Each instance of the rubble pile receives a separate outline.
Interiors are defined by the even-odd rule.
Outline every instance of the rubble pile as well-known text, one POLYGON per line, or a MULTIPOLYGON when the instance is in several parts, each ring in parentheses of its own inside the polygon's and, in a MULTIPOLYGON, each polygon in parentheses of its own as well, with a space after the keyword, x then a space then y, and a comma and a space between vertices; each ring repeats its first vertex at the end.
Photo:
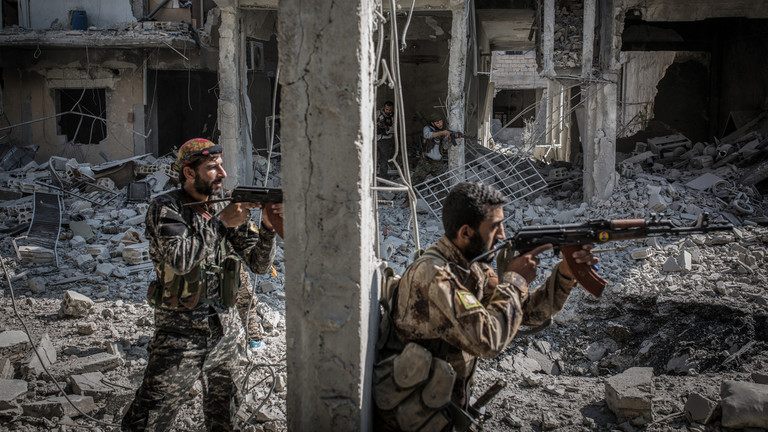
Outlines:
POLYGON ((583 35, 583 2, 568 1, 568 2, 558 2, 558 8, 555 14, 554 33, 554 46, 553 59, 555 68, 561 69, 568 68, 581 68, 581 62, 583 35))

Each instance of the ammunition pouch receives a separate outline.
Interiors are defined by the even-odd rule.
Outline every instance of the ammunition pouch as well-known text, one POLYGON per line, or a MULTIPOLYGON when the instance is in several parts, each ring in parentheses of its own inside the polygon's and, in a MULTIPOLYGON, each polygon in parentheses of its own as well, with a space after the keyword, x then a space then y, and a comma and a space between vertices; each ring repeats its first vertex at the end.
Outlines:
POLYGON ((220 266, 202 263, 185 274, 177 274, 166 264, 162 264, 162 268, 156 268, 157 278, 149 284, 147 295, 148 302, 152 308, 176 311, 189 311, 195 309, 201 304, 218 304, 224 307, 231 307, 235 305, 238 290, 240 286, 240 273, 242 262, 240 258, 233 254, 226 254, 226 240, 222 240, 221 247, 222 256, 225 256, 220 266), (219 287, 219 301, 214 301, 207 298, 207 282, 211 278, 217 278, 219 287))
POLYGON ((399 428, 404 431, 440 431, 451 423, 450 405, 456 374, 451 365, 442 359, 434 358, 427 349, 418 344, 411 342, 406 345, 402 352, 384 359, 374 365, 374 401, 380 410, 393 412, 399 428))
POLYGON ((221 264, 221 270, 219 273, 219 287, 222 306, 229 307, 236 305, 236 299, 240 284, 240 272, 242 264, 240 258, 235 255, 228 255, 221 264))
POLYGON ((202 264, 194 268, 189 272, 185 274, 175 274, 166 263, 161 269, 156 268, 157 278, 149 284, 147 295, 148 302, 153 308, 166 310, 187 311, 195 309, 198 305, 201 298, 204 294, 206 284, 203 278, 204 273, 202 264))

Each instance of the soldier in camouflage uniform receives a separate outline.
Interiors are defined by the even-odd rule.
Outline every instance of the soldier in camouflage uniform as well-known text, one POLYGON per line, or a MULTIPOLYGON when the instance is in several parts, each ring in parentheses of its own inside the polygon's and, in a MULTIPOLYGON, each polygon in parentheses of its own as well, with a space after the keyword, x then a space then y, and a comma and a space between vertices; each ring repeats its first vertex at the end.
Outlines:
POLYGON ((265 210, 261 229, 256 234, 249 225, 251 203, 221 203, 182 205, 212 199, 219 192, 226 174, 222 166, 221 147, 205 139, 192 139, 180 148, 175 170, 179 171, 182 187, 157 197, 150 202, 146 217, 146 235, 150 242, 150 253, 158 278, 151 283, 147 294, 149 303, 155 308, 155 332, 148 348, 148 360, 143 381, 122 421, 122 429, 130 431, 162 431, 170 429, 180 407, 187 402, 190 390, 197 379, 202 379, 205 425, 208 431, 230 431, 236 429, 235 416, 238 406, 237 368, 242 347, 237 341, 241 327, 238 315, 234 307, 240 259, 257 273, 266 273, 273 259, 275 251, 275 236, 271 221, 282 217, 282 206, 268 206, 265 210))
MULTIPOLYGON (((475 262, 468 268, 469 262, 492 248, 495 242, 505 238, 503 205, 507 200, 500 192, 483 184, 464 182, 454 187, 444 201, 443 212, 444 235, 405 271, 391 300, 392 310, 390 315, 393 329, 379 344, 377 371, 381 371, 382 359, 393 358, 392 346, 401 348, 412 341, 430 352, 433 358, 447 361, 455 375, 452 389, 448 383, 446 398, 456 407, 467 410, 471 381, 479 358, 498 357, 511 342, 520 325, 536 326, 545 322, 563 307, 575 283, 572 273, 565 260, 556 266, 543 287, 531 292, 528 286, 536 277, 537 255, 553 247, 546 245, 520 255, 498 260, 501 279, 488 264, 493 257, 475 262)), ((399 409, 402 404, 413 402, 413 396, 403 400, 402 387, 393 387, 382 380, 374 383, 374 398, 379 421, 374 422, 377 430, 401 430, 407 422, 410 430, 417 430, 429 420, 428 430, 450 430, 456 419, 456 409, 446 410, 445 406, 431 410, 424 407, 436 405, 422 399, 417 405, 419 409, 399 409)), ((590 252, 594 245, 586 245, 574 254, 575 262, 593 265, 598 261, 590 252)), ((425 398, 429 392, 416 391, 417 397, 425 398)), ((418 370, 417 364, 408 364, 408 371, 418 370)), ((434 365, 429 377, 437 375, 434 365)))

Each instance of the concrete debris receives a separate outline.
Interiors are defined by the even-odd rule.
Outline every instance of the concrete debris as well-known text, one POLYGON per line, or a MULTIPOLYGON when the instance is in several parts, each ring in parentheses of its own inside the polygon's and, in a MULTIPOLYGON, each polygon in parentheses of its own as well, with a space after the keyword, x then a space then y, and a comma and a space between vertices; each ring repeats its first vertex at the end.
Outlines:
POLYGON ((708 424, 712 419, 715 414, 716 409, 718 405, 717 403, 697 393, 693 393, 689 395, 684 408, 685 415, 689 422, 693 422, 703 424, 708 424))
POLYGON ((28 389, 28 385, 27 381, 14 379, 2 379, 0 382, 0 410, 5 410, 13 407, 18 399, 25 395, 28 389))
POLYGON ((69 381, 72 390, 75 394, 92 397, 95 401, 99 402, 103 401, 114 392, 114 386, 109 386, 104 383, 105 378, 102 372, 99 371, 93 372, 70 376, 69 381))
POLYGON ((720 394, 721 395, 722 417, 722 427, 739 429, 744 428, 757 428, 768 429, 768 385, 727 380, 722 383, 720 394))
POLYGON ((89 396, 71 395, 55 397, 36 402, 22 404, 23 413, 27 416, 49 418, 47 419, 58 418, 65 416, 74 418, 84 414, 90 414, 99 408, 94 404, 93 398, 89 396))
POLYGON ((60 315, 62 316, 77 317, 83 317, 88 314, 94 303, 91 299, 86 296, 71 290, 66 290, 64 299, 62 301, 60 315))
POLYGON ((27 336, 23 331, 13 330, 0 333, 0 357, 15 361, 22 359, 31 348, 31 345, 27 336))
POLYGON ((22 372, 25 377, 37 377, 45 373, 45 369, 49 368, 57 359, 57 352, 50 339, 47 333, 42 336, 35 350, 37 353, 33 351, 28 354, 26 359, 23 363, 21 367, 22 372))
POLYGON ((652 382, 653 374, 653 368, 633 367, 621 374, 608 378, 605 383, 605 397, 608 406, 616 416, 619 422, 629 421, 636 426, 641 426, 653 421, 652 402, 654 386, 652 382))

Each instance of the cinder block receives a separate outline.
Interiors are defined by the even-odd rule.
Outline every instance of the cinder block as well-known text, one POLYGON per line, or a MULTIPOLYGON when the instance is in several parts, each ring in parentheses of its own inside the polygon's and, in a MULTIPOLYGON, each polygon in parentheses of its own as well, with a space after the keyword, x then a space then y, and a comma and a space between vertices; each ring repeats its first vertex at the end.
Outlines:
POLYGON ((654 252, 653 248, 651 247, 645 247, 641 248, 638 248, 631 251, 631 257, 636 260, 646 259, 652 256, 654 252))
POLYGON ((629 421, 634 425, 638 426, 646 424, 652 421, 653 373, 653 368, 633 367, 618 375, 605 379, 605 396, 608 407, 616 416, 619 423, 629 421))

